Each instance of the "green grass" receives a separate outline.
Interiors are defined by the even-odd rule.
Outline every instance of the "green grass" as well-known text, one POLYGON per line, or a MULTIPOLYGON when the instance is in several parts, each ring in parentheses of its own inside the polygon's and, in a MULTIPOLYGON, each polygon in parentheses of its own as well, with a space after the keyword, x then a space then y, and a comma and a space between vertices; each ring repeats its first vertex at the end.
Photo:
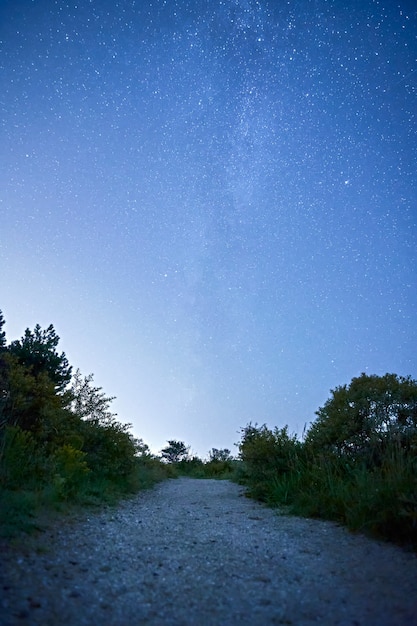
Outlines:
POLYGON ((32 482, 30 490, 16 487, 12 489, 0 489, 0 537, 10 539, 41 529, 44 521, 59 515, 66 515, 74 511, 89 507, 115 506, 121 499, 131 496, 144 489, 148 489, 168 477, 173 477, 172 469, 153 459, 138 460, 136 466, 130 475, 119 480, 110 480, 106 478, 89 476, 87 480, 80 482, 78 489, 67 492, 62 487, 62 482, 55 477, 49 483, 36 485, 32 482))
POLYGON ((249 426, 244 430, 244 436, 240 448, 242 460, 234 475, 234 479, 247 487, 249 496, 297 515, 333 520, 346 526, 351 530, 417 549, 417 457, 415 445, 403 445, 396 439, 386 440, 384 447, 376 440, 375 444, 371 441, 365 450, 366 454, 349 451, 344 453, 300 443, 286 436, 286 430, 271 431, 264 426, 260 428, 249 426))
POLYGON ((270 473, 263 482, 257 472, 257 481, 253 480, 248 467, 241 471, 240 482, 248 486, 248 495, 277 507, 285 506, 289 512, 298 515, 332 520, 347 526, 350 530, 417 549, 417 475, 415 469, 415 460, 398 451, 386 459, 382 466, 370 468, 359 464, 353 467, 346 467, 337 459, 314 460, 309 463, 303 463, 287 472, 276 473, 271 479, 270 473))

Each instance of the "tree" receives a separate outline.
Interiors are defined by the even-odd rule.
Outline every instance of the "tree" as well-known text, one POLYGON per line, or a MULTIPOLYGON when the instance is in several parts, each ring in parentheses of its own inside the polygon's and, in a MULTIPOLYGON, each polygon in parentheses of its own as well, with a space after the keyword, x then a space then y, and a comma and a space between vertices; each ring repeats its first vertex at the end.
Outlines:
POLYGON ((2 330, 5 323, 5 320, 1 310, 0 311, 0 352, 6 348, 6 336, 5 331, 2 330))
POLYGON ((83 440, 83 449, 86 453, 86 461, 92 470, 108 478, 115 479, 125 477, 130 473, 134 465, 136 454, 146 454, 147 446, 140 440, 135 439, 130 432, 131 424, 122 424, 116 420, 117 414, 110 411, 110 406, 115 397, 106 396, 101 387, 97 387, 93 385, 94 374, 83 377, 78 368, 73 376, 69 392, 71 400, 69 405, 71 412, 81 420, 79 431, 83 440))
POLYGON ((231 453, 229 449, 220 449, 212 448, 210 452, 209 453, 209 462, 224 462, 231 461, 232 459, 231 453))
POLYGON ((416 441, 417 433, 417 382, 409 377, 403 377, 388 373, 382 376, 361 374, 359 377, 353 378, 350 384, 341 386, 331 391, 331 397, 316 413, 318 417, 306 434, 306 444, 318 450, 330 451, 336 454, 358 458, 364 458, 372 462, 386 444, 394 442, 401 447, 409 447, 412 441, 416 441))
POLYGON ((41 423, 45 418, 47 414, 55 413, 62 408, 62 397, 57 395, 53 383, 45 372, 41 372, 35 377, 31 369, 22 364, 16 356, 6 351, 0 359, 0 381, 2 397, 0 409, 0 425, 9 425, 18 426, 25 430, 38 431, 41 423))
POLYGON ((0 352, 0 418, 2 424, 14 425, 33 432, 42 433, 42 437, 48 438, 56 429, 55 418, 63 418, 61 411, 67 403, 66 387, 71 377, 71 369, 64 353, 58 354, 56 348, 60 340, 51 324, 45 331, 37 324, 33 332, 27 329, 21 340, 17 340, 2 348, 0 352))
POLYGON ((116 398, 106 396, 101 387, 96 387, 92 384, 94 377, 93 373, 83 377, 78 368, 73 376, 70 390, 71 398, 70 407, 71 411, 83 419, 96 422, 102 424, 110 423, 117 415, 111 412, 110 408, 111 402, 116 398))
POLYGON ((7 404, 8 398, 8 384, 7 367, 5 359, 6 349, 6 336, 4 331, 2 330, 5 322, 1 309, 0 312, 0 429, 4 418, 5 409, 7 404))
POLYGON ((142 438, 133 438, 134 446, 135 444, 136 456, 142 459, 146 459, 153 458, 153 456, 149 447, 148 444, 145 443, 142 438))
POLYGON ((32 332, 27 328, 23 337, 19 340, 13 341, 10 345, 9 349, 10 353, 17 357, 20 363, 30 370, 33 376, 37 377, 42 374, 46 374, 54 385, 56 393, 62 394, 71 379, 71 368, 63 351, 60 355, 56 350, 57 346, 59 342, 59 338, 52 324, 45 330, 42 330, 38 323, 32 332))
POLYGON ((87 485, 86 479, 100 482, 100 490, 107 482, 125 488, 135 476, 139 458, 146 462, 150 456, 150 450, 143 441, 134 438, 130 432, 131 424, 120 424, 109 408, 113 398, 105 395, 101 387, 94 386, 92 373, 84 378, 77 369, 69 389, 72 370, 63 351, 60 355, 57 350, 59 338, 51 324, 45 331, 37 324, 33 331, 26 329, 23 337, 7 346, 3 330, 4 320, 0 310, 0 484, 26 486, 29 477, 36 489, 49 485, 61 497, 72 497, 87 485))
POLYGON ((111 480, 118 480, 126 478, 131 473, 136 461, 136 441, 130 432, 131 424, 123 424, 117 421, 113 418, 112 420, 101 424, 96 421, 90 420, 81 421, 81 425, 80 432, 83 438, 83 444, 82 448, 86 455, 86 460, 88 465, 96 475, 100 475, 111 480))
POLYGON ((180 441, 172 440, 168 440, 168 446, 161 450, 162 459, 169 463, 177 463, 184 460, 187 460, 189 455, 189 446, 187 447, 184 442, 180 441))

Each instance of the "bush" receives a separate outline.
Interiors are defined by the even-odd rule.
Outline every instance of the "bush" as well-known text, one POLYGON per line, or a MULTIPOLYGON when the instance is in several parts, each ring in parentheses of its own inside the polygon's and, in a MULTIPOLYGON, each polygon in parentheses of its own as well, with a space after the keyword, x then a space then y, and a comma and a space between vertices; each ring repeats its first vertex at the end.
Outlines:
POLYGON ((64 499, 73 498, 85 489, 87 482, 87 478, 91 470, 88 466, 86 460, 86 453, 79 450, 70 445, 66 444, 56 450, 53 456, 54 471, 53 474, 53 483, 59 496, 64 499))
POLYGON ((197 478, 201 478, 204 477, 204 464, 202 460, 196 456, 192 456, 194 457, 184 458, 178 462, 171 463, 172 468, 173 468, 177 475, 190 476, 197 478))
POLYGON ((318 418, 309 430, 303 443, 288 435, 288 427, 273 430, 250 425, 242 430, 242 439, 239 445, 241 461, 235 479, 246 485, 251 496, 274 505, 286 505, 292 513, 329 519, 345 524, 350 528, 417 548, 417 382, 390 374, 380 377, 363 375, 352 380, 350 385, 336 388, 331 397, 317 413, 318 418))
POLYGON ((68 503, 90 503, 114 500, 124 494, 154 483, 172 472, 150 457, 146 444, 132 436, 129 424, 121 424, 110 410, 110 404, 114 398, 106 396, 100 387, 93 386, 93 374, 83 378, 78 369, 71 380, 71 369, 64 354, 57 353, 59 338, 51 324, 44 332, 38 324, 32 332, 27 328, 22 339, 7 345, 3 329, 4 319, 0 310, 0 514, 4 523, 0 530, 10 526, 6 520, 14 520, 17 530, 31 527, 30 520, 37 508, 49 508, 68 503))
POLYGON ((301 447, 295 436, 289 436, 287 427, 280 429, 270 430, 264 425, 259 427, 250 424, 242 430, 242 439, 239 445, 240 457, 243 463, 243 476, 252 496, 263 501, 271 500, 271 488, 274 480, 296 469, 297 461, 301 451, 301 447))
POLYGON ((0 434, 0 486, 5 489, 33 488, 37 488, 42 481, 46 462, 41 450, 32 433, 23 430, 17 426, 6 426, 0 434))
POLYGON ((365 463, 354 466, 342 463, 338 457, 329 458, 311 459, 311 464, 305 468, 303 479, 296 487, 291 501, 293 513, 335 520, 348 526, 351 530, 360 531, 397 542, 417 545, 417 484, 415 459, 411 459, 404 450, 392 450, 381 465, 370 469, 365 463))
POLYGON ((231 459, 227 460, 212 460, 204 464, 204 476, 208 478, 230 478, 234 470, 234 461, 231 459))

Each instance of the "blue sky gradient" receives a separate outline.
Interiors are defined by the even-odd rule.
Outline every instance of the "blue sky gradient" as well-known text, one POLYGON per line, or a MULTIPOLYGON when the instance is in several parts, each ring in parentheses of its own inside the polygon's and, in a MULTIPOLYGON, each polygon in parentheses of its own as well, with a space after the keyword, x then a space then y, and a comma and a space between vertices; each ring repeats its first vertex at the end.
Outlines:
POLYGON ((9 341, 21 336, 27 326, 54 324, 71 364, 86 374, 94 372, 95 382, 116 398, 114 408, 156 452, 171 438, 183 439, 202 457, 213 447, 231 447, 248 421, 288 427, 299 434, 329 396, 329 390, 363 372, 376 375, 388 372, 417 377, 417 176, 417 10, 412 2, 304 0, 285 2, 257 0, 87 1, 20 0, 0 3, 1 88, 0 195, 0 300, 9 341))

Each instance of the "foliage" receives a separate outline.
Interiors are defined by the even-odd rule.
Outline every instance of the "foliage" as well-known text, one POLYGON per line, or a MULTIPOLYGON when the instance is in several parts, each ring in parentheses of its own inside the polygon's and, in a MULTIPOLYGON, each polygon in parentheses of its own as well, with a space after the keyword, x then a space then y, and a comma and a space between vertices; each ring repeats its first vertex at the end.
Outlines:
POLYGON ((264 425, 260 426, 249 424, 242 431, 242 439, 239 445, 239 453, 247 476, 246 481, 253 496, 264 501, 268 499, 269 485, 274 478, 289 472, 296 466, 301 447, 296 437, 288 435, 288 427, 271 430, 264 425))
POLYGON ((116 419, 117 415, 110 410, 111 403, 115 398, 106 396, 101 387, 93 386, 93 373, 83 378, 78 368, 73 377, 70 392, 70 405, 72 413, 80 419, 80 431, 83 441, 83 449, 86 453, 88 465, 93 471, 99 472, 103 476, 117 481, 126 477, 131 473, 135 464, 135 457, 139 450, 144 453, 147 447, 143 442, 134 439, 130 432, 131 425, 119 423, 116 419))
POLYGON ((69 444, 65 444, 56 450, 53 455, 54 468, 53 481, 59 491, 59 495, 63 498, 72 497, 85 486, 87 477, 91 470, 87 464, 86 458, 87 454, 75 448, 69 444))
POLYGON ((273 505, 287 506, 293 513, 335 520, 351 528, 383 538, 417 547, 417 431, 416 414, 417 382, 411 379, 389 374, 380 377, 363 375, 331 392, 331 397, 317 412, 318 417, 307 432, 304 443, 288 435, 287 428, 272 431, 265 426, 258 427, 250 424, 242 430, 242 439, 239 446, 241 460, 237 480, 248 486, 249 494, 273 505))
POLYGON ((395 440, 400 447, 408 449, 417 443, 416 437, 417 429, 417 382, 408 377, 400 377, 394 374, 387 374, 383 376, 370 376, 363 373, 360 377, 353 378, 350 384, 339 387, 331 392, 332 396, 316 413, 318 418, 307 433, 306 444, 317 450, 325 450, 355 461, 365 462, 370 466, 382 463, 386 448, 395 440))
POLYGON ((50 379, 46 372, 39 372, 36 377, 33 373, 32 368, 27 368, 11 351, 5 351, 0 358, 0 379, 2 402, 0 417, 0 426, 12 425, 19 426, 25 430, 35 431, 39 428, 42 421, 42 414, 50 410, 59 409, 62 405, 62 397, 56 394, 54 383, 50 379))
POLYGON ((204 477, 207 478, 226 479, 230 479, 235 470, 236 462, 232 458, 222 461, 209 461, 205 463, 203 467, 204 477))
POLYGON ((32 433, 23 430, 17 426, 7 426, 1 431, 0 448, 0 487, 18 488, 23 484, 26 488, 37 483, 42 474, 44 462, 36 441, 32 433))
POLYGON ((134 440, 129 431, 131 425, 118 423, 116 420, 103 424, 92 422, 83 422, 81 433, 84 439, 83 448, 87 455, 87 461, 89 466, 94 472, 99 473, 103 476, 117 481, 122 480, 128 476, 133 469, 136 458, 136 449, 134 440))
POLYGON ((133 438, 132 440, 134 444, 136 452, 136 456, 142 460, 147 459, 153 458, 153 454, 152 456, 149 446, 140 438, 133 438))
POLYGON ((203 461, 197 456, 188 456, 185 458, 183 458, 179 461, 170 463, 174 470, 176 475, 187 476, 196 478, 200 478, 204 477, 203 467, 204 467, 203 461))
POLYGON ((212 448, 209 452, 209 460, 203 464, 203 473, 205 478, 230 478, 235 468, 235 464, 233 458, 229 449, 222 449, 212 448))
POLYGON ((72 412, 81 418, 103 424, 110 422, 117 416, 110 411, 111 402, 116 398, 106 396, 101 387, 95 387, 93 384, 94 376, 93 374, 83 377, 78 368, 72 378, 70 389, 70 407, 72 412))
POLYGON ((202 478, 230 479, 236 468, 236 462, 232 457, 230 451, 226 449, 217 450, 213 447, 209 453, 209 460, 205 461, 195 455, 191 456, 189 452, 190 447, 183 442, 170 440, 167 447, 162 450, 162 459, 165 466, 171 469, 171 477, 184 476, 195 478, 202 478))
POLYGON ((36 378, 42 373, 47 374, 57 393, 62 393, 65 389, 71 378, 71 369, 64 353, 58 354, 56 349, 59 342, 59 338, 52 324, 46 330, 42 330, 38 323, 32 332, 28 327, 23 337, 19 340, 13 341, 9 347, 9 352, 17 357, 18 361, 36 378))
POLYGON ((7 533, 29 528, 34 514, 38 509, 77 502, 88 503, 113 500, 123 494, 148 486, 170 474, 166 466, 151 455, 148 447, 142 440, 134 438, 130 431, 131 425, 120 423, 111 409, 112 398, 105 395, 101 388, 93 385, 93 374, 83 377, 78 369, 72 377, 72 370, 64 354, 57 351, 59 338, 51 324, 45 331, 38 324, 33 331, 27 329, 22 339, 7 345, 4 330, 4 319, 0 310, 0 530, 7 533))
POLYGON ((229 449, 222 449, 212 448, 209 453, 209 462, 224 462, 231 461, 232 457, 231 453, 229 449))
POLYGON ((5 320, 1 310, 0 311, 0 351, 6 348, 6 334, 4 330, 3 331, 3 327, 5 324, 5 320))
POLYGON ((122 424, 111 410, 112 397, 108 397, 94 382, 92 373, 84 378, 78 369, 73 375, 65 355, 57 351, 59 339, 52 325, 43 331, 38 324, 32 332, 27 328, 21 340, 7 344, 3 316, 0 310, 0 531, 8 533, 30 528, 39 507, 54 507, 73 502, 88 503, 113 502, 122 494, 128 494, 164 478, 182 475, 206 478, 233 478, 248 486, 250 495, 273 505, 285 506, 294 513, 334 519, 354 529, 417 547, 417 380, 392 374, 381 376, 362 375, 333 390, 302 442, 288 432, 288 427, 271 429, 251 423, 242 429, 238 460, 233 459, 229 450, 212 448, 207 462, 190 455, 190 447, 181 441, 169 440, 159 459, 152 455, 147 445, 130 432, 131 424, 122 424))
POLYGON ((169 463, 178 463, 181 461, 186 461, 189 457, 189 451, 190 447, 185 444, 184 442, 175 440, 168 440, 168 446, 167 446, 161 450, 161 456, 163 460, 169 463))

